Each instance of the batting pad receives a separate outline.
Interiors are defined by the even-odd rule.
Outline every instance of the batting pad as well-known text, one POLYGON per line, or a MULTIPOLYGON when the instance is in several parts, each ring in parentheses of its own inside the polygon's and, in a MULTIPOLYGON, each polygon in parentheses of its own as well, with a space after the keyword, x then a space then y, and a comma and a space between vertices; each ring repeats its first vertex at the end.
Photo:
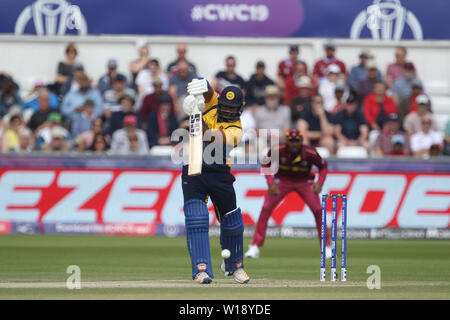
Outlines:
POLYGON ((192 278, 194 279, 196 275, 199 271, 206 271, 209 276, 213 278, 214 277, 211 264, 211 259, 209 237, 208 233, 209 231, 209 214, 205 202, 199 199, 191 199, 184 204, 185 221, 187 244, 191 259, 192 269, 192 278), (206 270, 204 270, 205 264, 206 266, 206 270), (199 264, 201 268, 199 269, 199 264))
POLYGON ((244 227, 243 220, 240 208, 238 208, 226 214, 222 217, 221 222, 220 229, 221 227, 220 241, 222 249, 226 249, 230 250, 231 254, 229 258, 224 260, 225 264, 225 269, 228 275, 232 275, 237 268, 243 267, 243 237, 244 227))

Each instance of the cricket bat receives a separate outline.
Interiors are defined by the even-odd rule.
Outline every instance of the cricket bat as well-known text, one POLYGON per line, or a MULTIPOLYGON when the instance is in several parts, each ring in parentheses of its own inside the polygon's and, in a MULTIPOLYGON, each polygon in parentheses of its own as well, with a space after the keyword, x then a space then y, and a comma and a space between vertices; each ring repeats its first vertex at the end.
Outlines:
POLYGON ((202 131, 203 127, 202 122, 202 113, 199 109, 204 110, 204 99, 203 95, 196 96, 197 103, 190 117, 189 128, 189 152, 188 175, 191 176, 196 176, 201 174, 202 170, 203 146, 202 131))

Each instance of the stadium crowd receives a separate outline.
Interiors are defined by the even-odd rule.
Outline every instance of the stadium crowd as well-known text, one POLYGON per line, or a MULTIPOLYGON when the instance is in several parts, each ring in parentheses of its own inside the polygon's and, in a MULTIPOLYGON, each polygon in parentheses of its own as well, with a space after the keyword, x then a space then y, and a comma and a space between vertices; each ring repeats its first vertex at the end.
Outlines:
MULTIPOLYGON (((298 128, 303 134, 305 143, 323 148, 331 155, 340 155, 340 151, 346 147, 358 147, 373 156, 411 156, 422 157, 450 155, 450 120, 443 133, 437 130, 430 99, 426 93, 414 63, 408 60, 406 47, 396 47, 394 60, 384 71, 377 66, 375 57, 368 51, 359 52, 359 62, 352 66, 347 66, 338 58, 336 45, 330 41, 324 44, 324 56, 309 67, 301 57, 298 45, 289 46, 287 58, 280 58, 276 80, 266 76, 264 61, 256 61, 254 73, 247 81, 237 73, 237 59, 231 55, 226 58, 224 69, 217 72, 210 84, 218 92, 228 85, 238 86, 245 94, 246 106, 242 116, 242 125, 245 132, 256 132, 244 136, 246 145, 258 137, 258 129, 278 129, 282 132, 290 128, 298 128)), ((71 42, 66 48, 64 59, 58 63, 55 81, 47 84, 38 79, 30 92, 22 96, 13 75, 0 71, 0 152, 28 152, 38 150, 46 152, 65 151, 123 154, 145 154, 156 145, 172 145, 171 134, 176 128, 188 128, 188 118, 181 108, 188 83, 197 76, 196 66, 188 60, 186 44, 177 45, 177 59, 164 68, 150 53, 148 45, 140 47, 138 58, 129 64, 129 75, 119 74, 117 60, 107 60, 105 74, 96 80, 89 77, 89 72, 77 58, 78 48, 71 42)))

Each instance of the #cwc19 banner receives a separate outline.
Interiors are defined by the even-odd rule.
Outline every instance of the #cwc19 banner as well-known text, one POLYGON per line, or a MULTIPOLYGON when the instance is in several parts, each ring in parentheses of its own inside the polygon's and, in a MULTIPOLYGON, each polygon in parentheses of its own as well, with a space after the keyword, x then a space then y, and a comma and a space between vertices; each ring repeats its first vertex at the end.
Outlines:
MULTIPOLYGON (((12 168, 0 170, 0 233, 20 232, 75 233, 151 235, 157 234, 159 226, 165 226, 165 232, 183 234, 184 218, 180 171, 171 169, 55 169, 12 168)), ((450 173, 384 172, 342 172, 330 171, 323 189, 323 193, 343 193, 348 195, 348 228, 434 228, 445 229, 450 227, 450 173)), ((257 220, 266 194, 266 180, 258 171, 239 171, 233 172, 236 178, 235 187, 238 202, 247 226, 253 226, 257 220)), ((275 210, 268 226, 281 227, 314 227, 313 215, 296 193, 290 193, 275 210)), ((209 204, 211 226, 217 225, 213 207, 209 204)))
POLYGON ((51 35, 76 34, 115 34, 162 35, 257 37, 321 37, 344 38, 368 38, 389 40, 412 39, 450 39, 450 21, 447 16, 450 11, 450 1, 446 0, 263 0, 119 0, 2 0, 0 14, 0 33, 51 35))

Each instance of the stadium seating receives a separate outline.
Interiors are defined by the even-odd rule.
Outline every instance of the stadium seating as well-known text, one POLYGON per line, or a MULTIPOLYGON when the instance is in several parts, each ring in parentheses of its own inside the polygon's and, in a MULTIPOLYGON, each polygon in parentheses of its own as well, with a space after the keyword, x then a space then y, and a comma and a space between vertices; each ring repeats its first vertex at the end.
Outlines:
POLYGON ((330 153, 328 149, 324 147, 316 147, 317 150, 319 154, 322 158, 328 158, 330 155, 330 153))
POLYGON ((151 156, 160 157, 170 157, 172 153, 173 147, 171 146, 160 146, 156 145, 158 146, 153 146, 150 150, 150 154, 151 156))
POLYGON ((367 150, 363 147, 357 146, 347 146, 343 147, 340 147, 337 151, 336 156, 340 158, 368 158, 368 154, 367 150))

